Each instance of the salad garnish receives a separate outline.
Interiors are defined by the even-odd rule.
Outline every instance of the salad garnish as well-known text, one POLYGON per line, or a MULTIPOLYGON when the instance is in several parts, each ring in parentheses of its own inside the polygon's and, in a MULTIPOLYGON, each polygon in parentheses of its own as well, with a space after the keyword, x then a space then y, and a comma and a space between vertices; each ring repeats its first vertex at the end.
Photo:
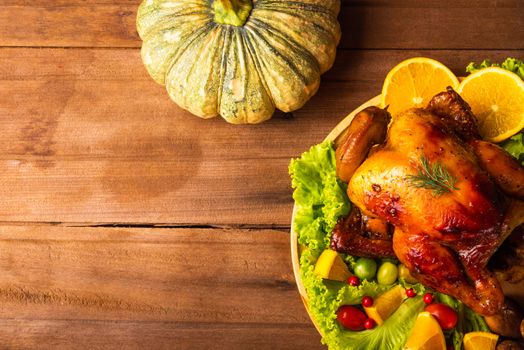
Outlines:
POLYGON ((411 185, 418 188, 424 188, 432 190, 435 196, 440 196, 445 193, 459 189, 455 186, 457 179, 451 175, 448 169, 438 162, 431 164, 425 155, 420 156, 420 166, 417 175, 409 175, 407 178, 411 185))

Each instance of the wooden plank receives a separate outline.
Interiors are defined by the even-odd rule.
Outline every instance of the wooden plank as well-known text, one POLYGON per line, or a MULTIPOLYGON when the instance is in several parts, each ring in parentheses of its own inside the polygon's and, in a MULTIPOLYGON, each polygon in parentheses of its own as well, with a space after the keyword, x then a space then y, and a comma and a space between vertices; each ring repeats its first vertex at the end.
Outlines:
MULTIPOLYGON (((409 0, 399 1, 370 0, 366 1, 344 1, 339 19, 344 33, 340 44, 340 48, 354 48, 463 49, 469 48, 484 49, 524 49, 524 18, 523 3, 517 0, 495 1, 489 0, 475 1, 459 0, 421 1, 409 0)), ((0 46, 106 47, 139 47, 141 43, 135 29, 136 10, 140 1, 120 0, 114 3, 107 0, 94 0, 87 3, 81 0, 69 1, 62 0, 30 2, 26 0, 5 0, 0 6, 0 46)))
POLYGON ((75 47, 79 46, 98 47, 138 47, 140 43, 135 27, 136 10, 138 5, 115 5, 101 3, 87 4, 84 2, 67 4, 61 3, 55 4, 53 0, 39 5, 26 4, 24 1, 22 5, 0 5, 0 46, 50 46, 75 47))
POLYGON ((208 324, 191 324, 187 325, 173 322, 120 322, 81 320, 0 320, 0 347, 7 349, 87 349, 91 350, 104 349, 156 349, 223 349, 287 349, 291 350, 300 349, 326 349, 322 345, 312 326, 283 327, 278 326, 235 324, 223 324, 212 322, 208 324))
POLYGON ((340 21, 343 34, 340 45, 341 48, 388 49, 416 49, 420 48, 433 49, 524 49, 524 10, 521 3, 511 7, 497 7, 495 2, 491 3, 495 6, 483 7, 472 7, 473 1, 462 7, 448 6, 429 7, 426 1, 420 1, 412 7, 360 6, 344 8, 340 15, 340 21), (426 4, 421 6, 417 4, 426 4))
POLYGON ((33 348, 42 341, 48 348, 98 348, 114 344, 121 348, 139 348, 148 342, 164 347, 178 343, 183 348, 197 345, 201 348, 209 348, 214 343, 227 344, 240 349, 254 343, 268 349, 272 343, 290 349, 296 343, 318 348, 319 338, 309 320, 297 292, 290 261, 288 232, 273 230, 248 230, 74 227, 21 225, 17 226, 0 226, 0 268, 3 272, 0 276, 0 348, 33 348))
POLYGON ((500 60, 510 55, 522 57, 522 51, 341 51, 334 67, 325 77, 318 94, 301 109, 290 115, 277 114, 271 121, 255 126, 231 126, 221 120, 201 120, 180 109, 170 101, 162 87, 154 83, 144 70, 137 50, 82 49, 0 49, 0 125, 2 136, 0 143, 0 221, 88 222, 95 223, 107 222, 230 225, 289 225, 292 206, 290 183, 287 168, 289 160, 322 140, 347 113, 380 92, 383 79, 390 68, 407 57, 422 55, 440 59, 460 74, 469 61, 490 58, 500 60))
MULTIPOLYGON (((361 75, 352 76, 355 81, 326 81, 318 95, 292 119, 278 118, 268 123, 250 127, 235 127, 218 120, 204 121, 183 112, 169 101, 162 88, 154 84, 145 73, 136 52, 116 50, 32 50, 11 49, 2 51, 0 91, 9 92, 0 96, 0 111, 4 136, 0 142, 0 151, 6 166, 0 169, 0 184, 5 194, 0 202, 0 219, 7 221, 72 221, 202 223, 219 224, 223 223, 288 224, 291 202, 286 166, 290 158, 321 139, 344 114, 380 90, 380 81, 385 74, 361 75), (295 138, 297 130, 303 137, 295 138), (28 63, 19 65, 20 59, 28 63)), ((392 66, 394 62, 383 62, 390 57, 386 52, 376 59, 374 52, 340 55, 340 65, 347 66, 346 60, 361 59, 371 65, 360 71, 369 72, 378 67, 392 66)), ((342 75, 341 68, 335 67, 334 73, 342 75)))

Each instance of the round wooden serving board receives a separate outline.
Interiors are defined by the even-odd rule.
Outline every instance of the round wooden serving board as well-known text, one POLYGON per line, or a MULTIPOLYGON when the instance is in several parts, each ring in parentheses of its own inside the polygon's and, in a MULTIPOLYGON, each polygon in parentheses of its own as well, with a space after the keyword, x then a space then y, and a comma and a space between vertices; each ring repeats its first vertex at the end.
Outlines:
MULTIPOLYGON (((323 336, 317 324, 309 311, 308 304, 308 297, 303 284, 300 278, 299 254, 300 248, 298 243, 297 234, 294 229, 294 220, 296 212, 296 206, 294 206, 292 216, 290 237, 291 251, 291 255, 294 275, 299 293, 308 313, 309 316, 319 333, 323 336)), ((336 144, 341 139, 352 120, 357 113, 367 107, 372 106, 379 106, 381 101, 381 95, 378 95, 359 106, 345 117, 328 135, 324 140, 331 140, 336 144)), ((503 282, 502 285, 505 295, 510 296, 516 300, 524 308, 524 281, 517 284, 512 284, 503 282)))

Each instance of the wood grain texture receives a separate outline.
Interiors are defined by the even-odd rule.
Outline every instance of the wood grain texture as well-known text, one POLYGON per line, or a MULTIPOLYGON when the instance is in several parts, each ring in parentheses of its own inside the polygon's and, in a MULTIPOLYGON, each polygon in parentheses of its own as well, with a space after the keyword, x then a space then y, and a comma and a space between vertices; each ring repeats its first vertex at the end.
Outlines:
POLYGON ((324 138, 349 111, 379 93, 385 73, 398 62, 411 56, 428 56, 442 61, 460 76, 469 61, 524 56, 523 2, 519 0, 445 0, 435 1, 343 0, 340 18, 343 34, 335 65, 323 78, 319 93, 302 109, 290 114, 277 113, 271 121, 257 126, 231 126, 219 119, 203 121, 178 108, 167 96, 165 89, 152 81, 141 64, 135 21, 138 0, 1 0, 0 11, 0 194, 0 349, 321 349, 320 339, 301 304, 291 269, 288 232, 292 203, 287 164, 293 158, 324 138), (144 227, 125 228, 121 224, 137 224, 144 227))
POLYGON ((0 343, 5 345, 5 349, 86 349, 90 350, 107 349, 181 349, 266 349, 270 350, 325 349, 320 343, 319 337, 315 333, 315 329, 308 325, 282 327, 278 325, 202 323, 196 324, 185 324, 177 322, 158 322, 150 321, 136 322, 132 321, 50 320, 0 319, 0 343))
POLYGON ((488 57, 498 61, 509 55, 522 56, 523 51, 365 51, 359 50, 341 51, 332 70, 326 74, 318 94, 300 110, 288 115, 278 114, 269 122, 254 126, 231 126, 220 119, 201 120, 180 109, 170 101, 164 89, 149 78, 141 63, 138 50, 78 49, 38 49, 0 48, 0 126, 4 134, 0 141, 0 191, 5 194, 0 198, 0 221, 69 222, 108 222, 219 225, 289 225, 292 204, 290 183, 287 168, 289 160, 321 141, 344 116, 363 102, 378 94, 387 71, 402 59, 418 55, 433 57, 447 63, 459 75, 468 62, 488 57))
MULTIPOLYGON (((366 1, 349 1, 343 1, 339 18, 343 32, 340 48, 387 49, 395 48, 410 49, 466 49, 470 48, 483 49, 524 49, 524 19, 523 2, 516 0, 496 1, 484 0, 480 1, 452 0, 426 1, 403 0, 399 1, 370 0, 366 1)), ((141 43, 135 29, 136 10, 140 1, 122 0, 115 2, 104 0, 47 1, 7 0, 0 3, 0 46, 104 47, 139 47, 141 43)))
POLYGON ((267 230, 169 229, 38 226, 0 226, 0 268, 3 272, 0 277, 0 348, 33 348, 43 341, 42 348, 111 348, 143 348, 149 342, 154 342, 157 348, 210 348, 218 340, 224 345, 237 346, 251 342, 259 348, 293 348, 295 344, 319 343, 319 336, 310 324, 297 293, 290 264, 288 231, 267 230))

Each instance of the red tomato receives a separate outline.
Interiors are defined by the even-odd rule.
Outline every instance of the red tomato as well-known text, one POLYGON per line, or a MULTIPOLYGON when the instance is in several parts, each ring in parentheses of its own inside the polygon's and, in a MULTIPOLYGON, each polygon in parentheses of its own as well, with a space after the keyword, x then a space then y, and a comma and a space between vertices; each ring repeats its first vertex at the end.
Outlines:
POLYGON ((347 283, 351 285, 352 286, 358 286, 360 283, 360 281, 358 277, 356 276, 352 276, 347 279, 347 283))
POLYGON ((365 329, 372 329, 376 326, 376 322, 371 318, 367 318, 363 325, 365 329))
POLYGON ((425 295, 424 293, 423 299, 424 303, 428 304, 432 304, 434 301, 434 297, 432 293, 426 293, 425 295))
POLYGON ((457 323, 458 319, 458 315, 454 309, 445 304, 439 303, 435 303, 426 306, 424 310, 428 312, 436 318, 439 324, 443 330, 449 330, 455 327, 457 323))
POLYGON ((365 307, 371 307, 373 304, 373 298, 369 296, 364 296, 362 299, 362 305, 365 307))
POLYGON ((353 306, 347 305, 343 305, 336 312, 338 321, 344 328, 355 331, 359 331, 364 329, 364 323, 367 319, 367 316, 362 311, 357 308, 353 306))

